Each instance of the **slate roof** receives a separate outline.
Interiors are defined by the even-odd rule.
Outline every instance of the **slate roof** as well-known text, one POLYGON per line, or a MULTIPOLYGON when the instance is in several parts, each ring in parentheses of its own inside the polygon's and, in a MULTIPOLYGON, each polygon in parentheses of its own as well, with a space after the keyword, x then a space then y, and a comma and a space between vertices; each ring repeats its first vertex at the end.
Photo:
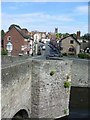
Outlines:
POLYGON ((14 27, 23 37, 24 38, 28 39, 29 37, 31 40, 31 36, 29 35, 24 34, 22 31, 23 30, 15 26, 14 27))
POLYGON ((86 49, 87 48, 89 43, 87 42, 82 42, 81 45, 81 49, 86 49))
POLYGON ((67 36, 60 39, 60 41, 61 41, 67 38, 68 37, 72 37, 80 46, 80 44, 76 37, 75 38, 73 34, 71 34, 67 36))
MULTIPOLYGON (((28 39, 32 39, 31 36, 24 33, 23 32, 21 28, 16 25, 12 25, 11 29, 14 27, 22 36, 23 38, 28 39)), ((7 34, 9 32, 8 30, 7 34)), ((10 29, 9 28, 9 30, 10 30, 10 29)))

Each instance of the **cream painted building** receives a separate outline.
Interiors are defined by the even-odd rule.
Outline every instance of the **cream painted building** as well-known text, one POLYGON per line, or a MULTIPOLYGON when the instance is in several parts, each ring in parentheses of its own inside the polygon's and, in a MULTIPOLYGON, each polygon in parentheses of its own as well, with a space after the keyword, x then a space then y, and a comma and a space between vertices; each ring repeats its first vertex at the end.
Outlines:
POLYGON ((74 37, 72 33, 71 35, 65 37, 60 40, 61 41, 62 51, 60 52, 70 54, 77 54, 75 55, 79 54, 80 50, 80 43, 76 40, 78 39, 74 37))
POLYGON ((34 42, 33 40, 34 48, 33 46, 33 51, 37 56, 38 50, 39 41, 43 41, 41 40, 46 38, 46 32, 33 32, 32 34, 31 32, 34 42))

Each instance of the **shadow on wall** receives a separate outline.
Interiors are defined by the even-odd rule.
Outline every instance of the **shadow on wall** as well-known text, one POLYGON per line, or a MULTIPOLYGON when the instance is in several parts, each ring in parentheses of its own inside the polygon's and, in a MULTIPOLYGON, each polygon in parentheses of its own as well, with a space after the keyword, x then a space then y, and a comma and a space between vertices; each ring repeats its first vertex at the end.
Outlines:
POLYGON ((70 112, 69 116, 66 116, 61 118, 55 119, 58 120, 78 120, 78 118, 81 120, 86 120, 84 119, 88 120, 87 119, 89 120, 90 116, 90 102, 89 104, 90 98, 90 93, 89 95, 90 91, 90 88, 88 87, 71 87, 70 102, 69 106, 70 112))
POLYGON ((13 120, 21 119, 28 118, 29 118, 28 114, 26 110, 23 109, 21 110, 16 113, 12 119, 13 120))

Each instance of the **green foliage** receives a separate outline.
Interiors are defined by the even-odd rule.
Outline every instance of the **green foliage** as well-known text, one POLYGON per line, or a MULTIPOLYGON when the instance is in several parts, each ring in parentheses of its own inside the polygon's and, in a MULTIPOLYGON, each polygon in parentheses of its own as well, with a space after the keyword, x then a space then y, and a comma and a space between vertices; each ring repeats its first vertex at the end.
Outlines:
POLYGON ((50 76, 53 76, 55 73, 55 71, 51 71, 50 74, 50 76))
POLYGON ((65 37, 69 35, 69 33, 64 33, 62 34, 64 38, 65 37))
POLYGON ((85 59, 90 59, 90 54, 86 53, 81 53, 77 55, 79 56, 78 57, 83 59, 87 58, 85 59))
POLYGON ((5 49, 2 49, 1 54, 2 55, 7 55, 8 53, 9 52, 5 49))
POLYGON ((56 33, 56 37, 57 39, 61 38, 61 36, 65 37, 69 35, 69 33, 56 33))
POLYGON ((62 34, 61 33, 57 33, 56 35, 56 39, 57 39, 61 38, 62 34))
POLYGON ((1 30, 1 38, 3 38, 5 34, 4 30, 1 30))
POLYGON ((67 109, 64 109, 64 114, 67 114, 67 109))
POLYGON ((81 35, 81 39, 83 39, 90 40, 90 33, 87 33, 82 36, 81 35))
POLYGON ((69 88, 71 84, 69 81, 65 81, 64 83, 64 87, 67 88, 69 88))

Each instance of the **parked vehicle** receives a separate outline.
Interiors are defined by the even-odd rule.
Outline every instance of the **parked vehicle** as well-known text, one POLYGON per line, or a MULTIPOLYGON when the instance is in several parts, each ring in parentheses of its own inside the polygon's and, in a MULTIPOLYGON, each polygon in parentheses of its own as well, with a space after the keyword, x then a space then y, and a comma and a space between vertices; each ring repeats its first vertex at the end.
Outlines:
POLYGON ((42 47, 42 50, 45 50, 46 48, 44 44, 42 47))

